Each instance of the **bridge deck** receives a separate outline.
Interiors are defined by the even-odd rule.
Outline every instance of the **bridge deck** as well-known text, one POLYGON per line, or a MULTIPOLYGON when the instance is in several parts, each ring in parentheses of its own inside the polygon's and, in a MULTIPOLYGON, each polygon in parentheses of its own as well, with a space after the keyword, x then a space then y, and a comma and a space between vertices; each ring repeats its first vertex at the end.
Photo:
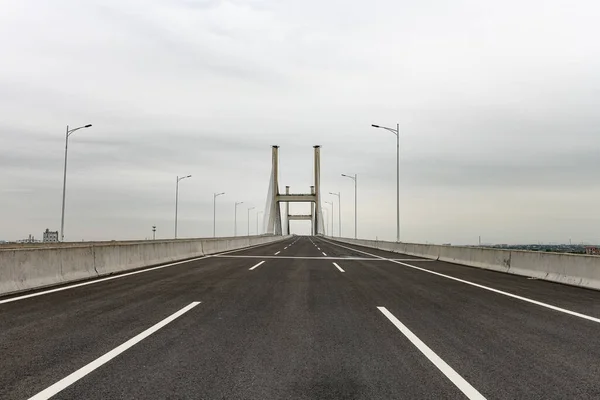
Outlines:
POLYGON ((440 399, 444 398, 537 399, 600 398, 600 292, 353 246, 342 245, 316 238, 297 237, 281 242, 10 302, 0 302, 0 399, 24 399, 42 392, 39 397, 101 399, 111 398, 300 399, 351 398, 374 399, 440 399))

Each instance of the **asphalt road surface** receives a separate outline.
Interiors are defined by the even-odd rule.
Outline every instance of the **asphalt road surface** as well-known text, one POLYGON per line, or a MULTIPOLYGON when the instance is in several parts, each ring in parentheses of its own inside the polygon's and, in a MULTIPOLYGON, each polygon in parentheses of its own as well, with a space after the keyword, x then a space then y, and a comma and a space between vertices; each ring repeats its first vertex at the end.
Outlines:
POLYGON ((87 285, 67 285, 54 292, 39 291, 30 297, 16 296, 0 298, 0 399, 368 399, 600 399, 600 292, 327 241, 323 238, 293 237, 284 241, 97 281, 87 285))

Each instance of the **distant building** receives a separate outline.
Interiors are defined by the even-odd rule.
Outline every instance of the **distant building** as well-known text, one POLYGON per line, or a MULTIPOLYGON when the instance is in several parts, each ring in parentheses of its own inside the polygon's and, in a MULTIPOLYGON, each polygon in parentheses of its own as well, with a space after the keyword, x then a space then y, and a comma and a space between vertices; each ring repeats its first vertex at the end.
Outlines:
POLYGON ((586 246, 585 250, 587 255, 600 255, 600 249, 596 247, 592 246, 586 246))
POLYGON ((49 231, 49 229, 46 229, 43 233, 43 242, 58 242, 58 231, 49 231))
POLYGON ((35 243, 36 241, 33 235, 29 234, 28 238, 19 240, 17 240, 17 243, 35 243))

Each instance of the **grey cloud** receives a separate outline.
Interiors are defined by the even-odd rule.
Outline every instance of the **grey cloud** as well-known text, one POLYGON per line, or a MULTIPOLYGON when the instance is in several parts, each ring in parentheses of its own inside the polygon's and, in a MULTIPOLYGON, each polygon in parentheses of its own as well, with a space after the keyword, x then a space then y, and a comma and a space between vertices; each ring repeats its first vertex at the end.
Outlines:
MULTIPOLYGON (((191 38, 176 34, 173 29, 166 27, 163 20, 155 22, 134 11, 125 11, 117 5, 112 6, 100 3, 97 7, 98 12, 111 24, 115 24, 125 30, 141 45, 154 48, 161 53, 161 64, 166 64, 166 67, 175 71, 184 69, 187 73, 193 72, 198 73, 205 71, 222 76, 267 84, 283 84, 286 80, 284 75, 261 60, 242 60, 234 54, 228 54, 222 51, 218 51, 204 44, 206 40, 202 36, 191 38)), ((212 31, 222 36, 224 30, 216 27, 212 31)), ((203 27, 205 33, 210 31, 210 25, 203 27)), ((148 58, 148 62, 157 61, 148 58)))
MULTIPOLYGON (((567 234, 575 240, 600 241, 594 212, 600 193, 595 174, 598 169, 600 60, 595 39, 600 33, 594 17, 600 10, 595 2, 585 0, 565 14, 561 0, 533 4, 510 0, 490 6, 467 1, 422 3, 410 2, 333 2, 303 1, 114 1, 45 3, 25 0, 18 7, 7 4, 0 16, 0 41, 4 52, 0 76, 0 239, 16 239, 59 224, 65 125, 92 123, 94 128, 76 134, 70 141, 67 201, 67 237, 93 239, 129 239, 147 236, 153 223, 165 238, 172 230, 175 175, 194 174, 181 188, 181 235, 211 235, 212 192, 228 192, 219 201, 218 217, 223 234, 232 232, 234 201, 263 208, 270 170, 270 145, 281 145, 281 183, 303 192, 312 182, 312 144, 322 144, 323 191, 342 191, 343 231, 350 236, 353 225, 353 185, 339 174, 359 173, 359 235, 366 237, 395 238, 395 140, 392 134, 372 129, 369 124, 401 124, 401 198, 403 239, 408 241, 471 242, 480 234, 496 242, 563 240, 567 234), (58 16, 72 22, 68 28, 54 22, 58 16)), ((308 226, 296 223, 297 233, 307 233, 308 226)))

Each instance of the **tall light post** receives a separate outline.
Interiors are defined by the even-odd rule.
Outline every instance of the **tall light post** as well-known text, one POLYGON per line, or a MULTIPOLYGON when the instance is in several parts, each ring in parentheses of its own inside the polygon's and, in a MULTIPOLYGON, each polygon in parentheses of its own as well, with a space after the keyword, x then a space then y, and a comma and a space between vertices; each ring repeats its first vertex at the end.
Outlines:
POLYGON ((351 178, 354 182, 355 200, 354 209, 355 213, 354 217, 355 221, 354 231, 355 235, 355 240, 357 237, 357 173, 353 176, 344 174, 340 174, 344 177, 351 178))
POLYGON ((326 201, 324 202, 330 205, 331 205, 331 212, 332 210, 331 219, 331 234, 332 238, 334 236, 333 234, 334 216, 334 203, 331 201, 326 201))
POLYGON ((250 211, 254 209, 255 209, 255 207, 251 207, 246 211, 248 211, 247 222, 247 235, 250 236, 250 211))
POLYGON ((329 213, 328 215, 329 210, 327 208, 323 208, 324 216, 326 222, 325 223, 324 228, 324 232, 325 236, 327 236, 327 232, 329 223, 329 213))
POLYGON ((397 163, 396 167, 397 183, 397 208, 396 212, 397 216, 397 242, 400 242, 400 219, 399 214, 400 210, 399 199, 399 125, 398 123, 396 129, 381 126, 373 124, 371 126, 375 128, 379 128, 387 130, 395 134, 397 139, 397 163))
POLYGON ((184 179, 190 178, 193 175, 188 175, 181 177, 177 176, 176 179, 176 194, 175 215, 175 239, 177 239, 178 229, 178 200, 179 182, 184 179))
POLYGON ((65 241, 64 240, 64 221, 65 211, 66 189, 67 165, 68 143, 69 136, 76 131, 80 129, 88 128, 92 126, 91 124, 87 124, 87 125, 79 127, 69 130, 68 124, 66 128, 65 149, 64 171, 63 182, 62 208, 61 219, 61 242, 65 241))
POLYGON ((256 217, 256 232, 258 236, 260 234, 259 229, 259 216, 265 212, 263 211, 258 211, 256 217))
POLYGON ((225 192, 220 192, 222 193, 214 193, 213 198, 213 237, 216 237, 216 198, 220 196, 225 194, 225 192))
POLYGON ((338 233, 339 237, 342 237, 341 228, 341 192, 336 193, 330 192, 328 193, 330 194, 338 197, 338 233))
POLYGON ((235 203, 234 218, 234 236, 237 236, 237 209, 238 205, 245 203, 243 202, 237 202, 235 203))

